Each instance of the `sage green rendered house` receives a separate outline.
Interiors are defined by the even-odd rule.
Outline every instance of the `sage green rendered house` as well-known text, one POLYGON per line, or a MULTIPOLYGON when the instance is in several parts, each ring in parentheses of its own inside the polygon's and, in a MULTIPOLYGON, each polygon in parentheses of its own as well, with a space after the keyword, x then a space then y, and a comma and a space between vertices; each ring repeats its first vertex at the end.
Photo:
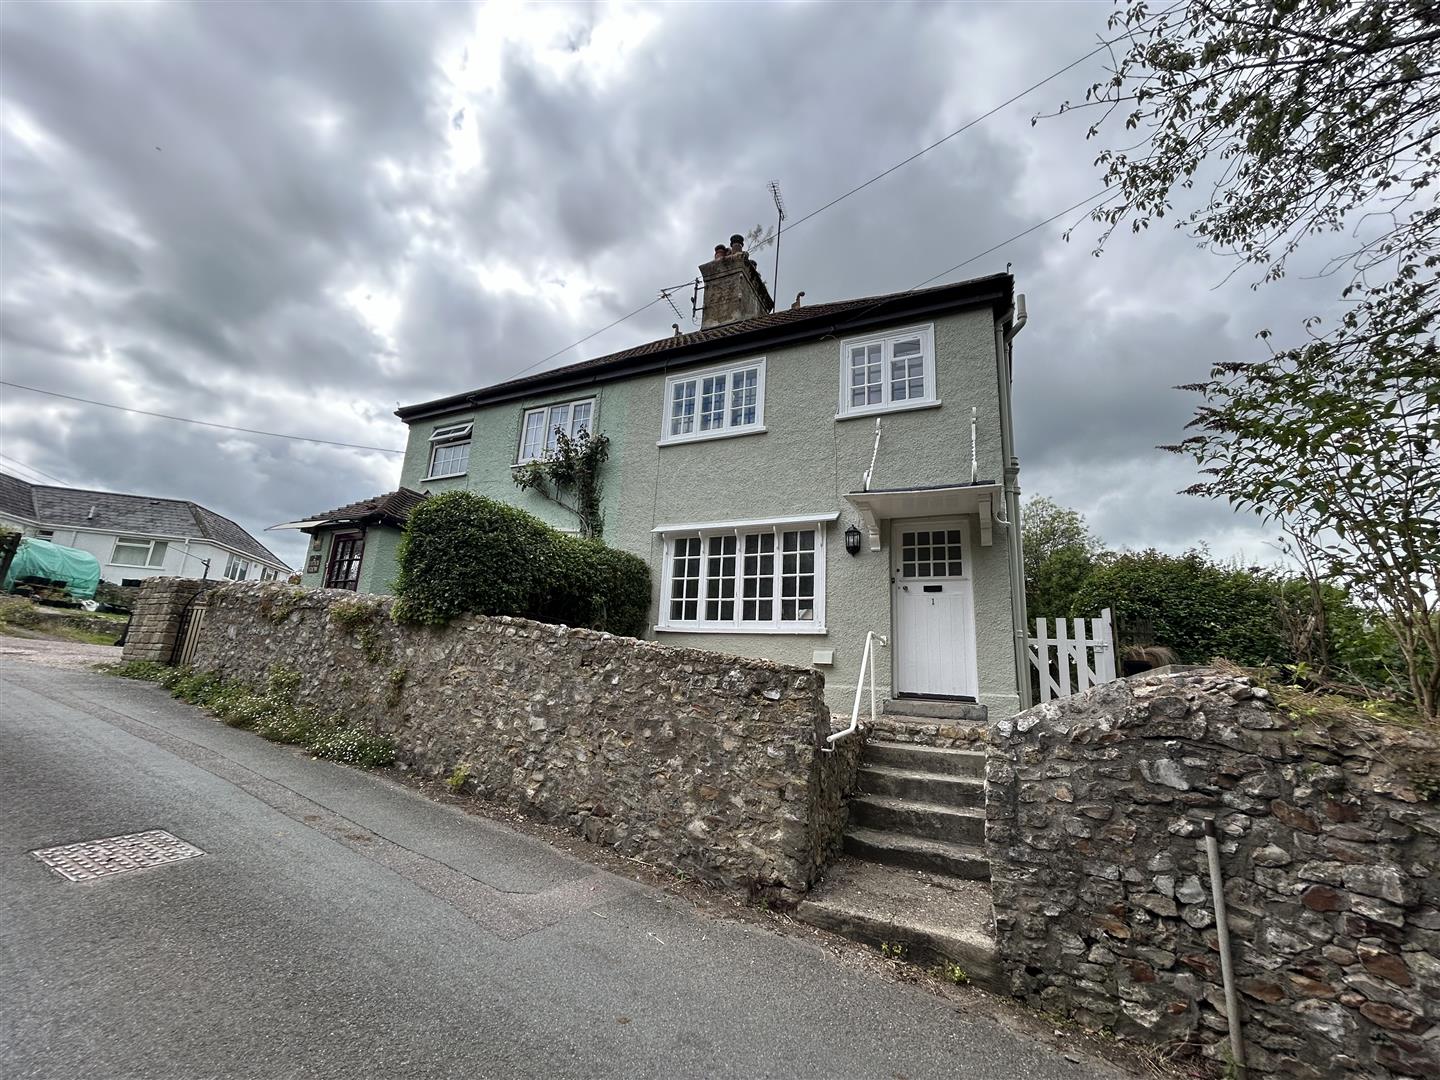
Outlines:
MULTIPOLYGON (((993 717, 1014 713, 1028 687, 1018 495, 1010 416, 1011 340, 1024 321, 1023 296, 1017 316, 1011 275, 1001 274, 923 290, 775 310, 766 285, 737 237, 706 264, 702 329, 576 364, 397 410, 410 429, 399 492, 383 497, 410 505, 423 494, 463 488, 519 506, 561 529, 576 530, 574 513, 512 482, 516 465, 542 457, 558 431, 603 433, 611 442, 603 479, 604 542, 646 558, 654 576, 650 635, 666 643, 768 658, 823 671, 832 709, 849 714, 869 636, 878 696, 978 703, 993 717)), ((352 507, 347 522, 305 521, 315 539, 304 581, 384 591, 395 575, 394 548, 403 520, 368 516, 352 507)))

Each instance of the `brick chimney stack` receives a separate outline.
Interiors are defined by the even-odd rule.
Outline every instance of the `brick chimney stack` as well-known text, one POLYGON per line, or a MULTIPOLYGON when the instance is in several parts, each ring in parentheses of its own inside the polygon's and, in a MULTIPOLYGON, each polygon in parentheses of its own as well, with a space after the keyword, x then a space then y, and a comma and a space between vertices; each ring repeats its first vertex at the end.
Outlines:
POLYGON ((730 246, 716 245, 713 259, 699 267, 705 285, 702 329, 747 320, 772 311, 775 304, 754 262, 744 250, 744 236, 735 233, 730 239, 730 246))

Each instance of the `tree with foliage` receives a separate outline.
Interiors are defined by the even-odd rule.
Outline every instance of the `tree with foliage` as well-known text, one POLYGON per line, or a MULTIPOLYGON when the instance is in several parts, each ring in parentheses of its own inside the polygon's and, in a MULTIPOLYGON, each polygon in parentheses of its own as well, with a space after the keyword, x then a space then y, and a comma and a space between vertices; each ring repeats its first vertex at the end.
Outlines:
POLYGON ((1289 663, 1291 656, 1277 616, 1277 583, 1261 572, 1217 564, 1204 551, 1192 550, 1177 556, 1151 550, 1136 552, 1105 553, 1073 599, 1076 611, 1096 612, 1108 607, 1113 611, 1123 644, 1154 644, 1170 647, 1184 663, 1205 663, 1220 656, 1247 665, 1289 663), (1142 640, 1138 628, 1144 626, 1149 640, 1142 640))
POLYGON ((560 428, 555 428, 555 445, 538 460, 524 464, 514 471, 513 480, 521 489, 534 491, 576 514, 582 537, 599 540, 603 533, 601 468, 609 455, 609 440, 604 434, 592 435, 586 428, 573 437, 560 428))
POLYGON ((1070 617, 1074 595, 1091 571, 1095 557, 1101 549, 1100 541, 1091 533, 1083 515, 1042 496, 1034 496, 1023 505, 1022 520, 1026 601, 1029 617, 1061 618, 1070 617))
POLYGON ((1143 0, 1123 0, 1110 25, 1120 29, 1113 72, 1074 107, 1099 110, 1089 137, 1104 138, 1117 126, 1144 137, 1099 153, 1108 195, 1092 214, 1102 228, 1100 248, 1123 222, 1138 232, 1167 217, 1211 248, 1257 270, 1257 285, 1283 277, 1295 250, 1316 234, 1351 235, 1347 250, 1323 268, 1337 279, 1341 315, 1307 319, 1302 343, 1252 361, 1224 360, 1192 388, 1203 396, 1190 437, 1170 449, 1191 456, 1208 479, 1188 490, 1260 513, 1302 544, 1321 576, 1374 606, 1404 658, 1409 691, 1423 715, 1440 720, 1440 349, 1435 336, 1440 306, 1440 206, 1433 195, 1440 164, 1440 10, 1433 0, 1186 0, 1156 11, 1143 0))

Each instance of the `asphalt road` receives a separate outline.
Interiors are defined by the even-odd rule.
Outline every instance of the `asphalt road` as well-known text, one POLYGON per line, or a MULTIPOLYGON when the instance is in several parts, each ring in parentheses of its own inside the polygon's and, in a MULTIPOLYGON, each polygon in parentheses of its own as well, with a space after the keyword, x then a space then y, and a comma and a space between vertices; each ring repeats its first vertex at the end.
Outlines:
POLYGON ((149 685, 0 658, 0 1075, 9 1078, 412 1078, 563 1077, 1006 1078, 1081 1080, 1122 1075, 1102 1062, 1076 1064, 1052 1048, 914 987, 844 965, 816 945, 699 912, 683 900, 600 870, 509 829, 429 800, 378 777, 319 761, 226 727, 149 685), (36 848, 162 828, 205 850, 204 857, 84 883, 69 883, 28 854, 36 848))

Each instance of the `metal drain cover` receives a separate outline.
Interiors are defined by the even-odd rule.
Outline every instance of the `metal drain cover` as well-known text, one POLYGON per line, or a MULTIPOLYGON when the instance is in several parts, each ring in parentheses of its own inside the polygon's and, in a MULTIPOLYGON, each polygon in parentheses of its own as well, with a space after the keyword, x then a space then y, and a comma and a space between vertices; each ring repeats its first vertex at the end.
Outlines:
POLYGON ((173 863, 205 854, 202 850, 163 830, 151 830, 143 832, 123 835, 32 851, 32 855, 55 872, 70 881, 86 881, 101 877, 173 863))

